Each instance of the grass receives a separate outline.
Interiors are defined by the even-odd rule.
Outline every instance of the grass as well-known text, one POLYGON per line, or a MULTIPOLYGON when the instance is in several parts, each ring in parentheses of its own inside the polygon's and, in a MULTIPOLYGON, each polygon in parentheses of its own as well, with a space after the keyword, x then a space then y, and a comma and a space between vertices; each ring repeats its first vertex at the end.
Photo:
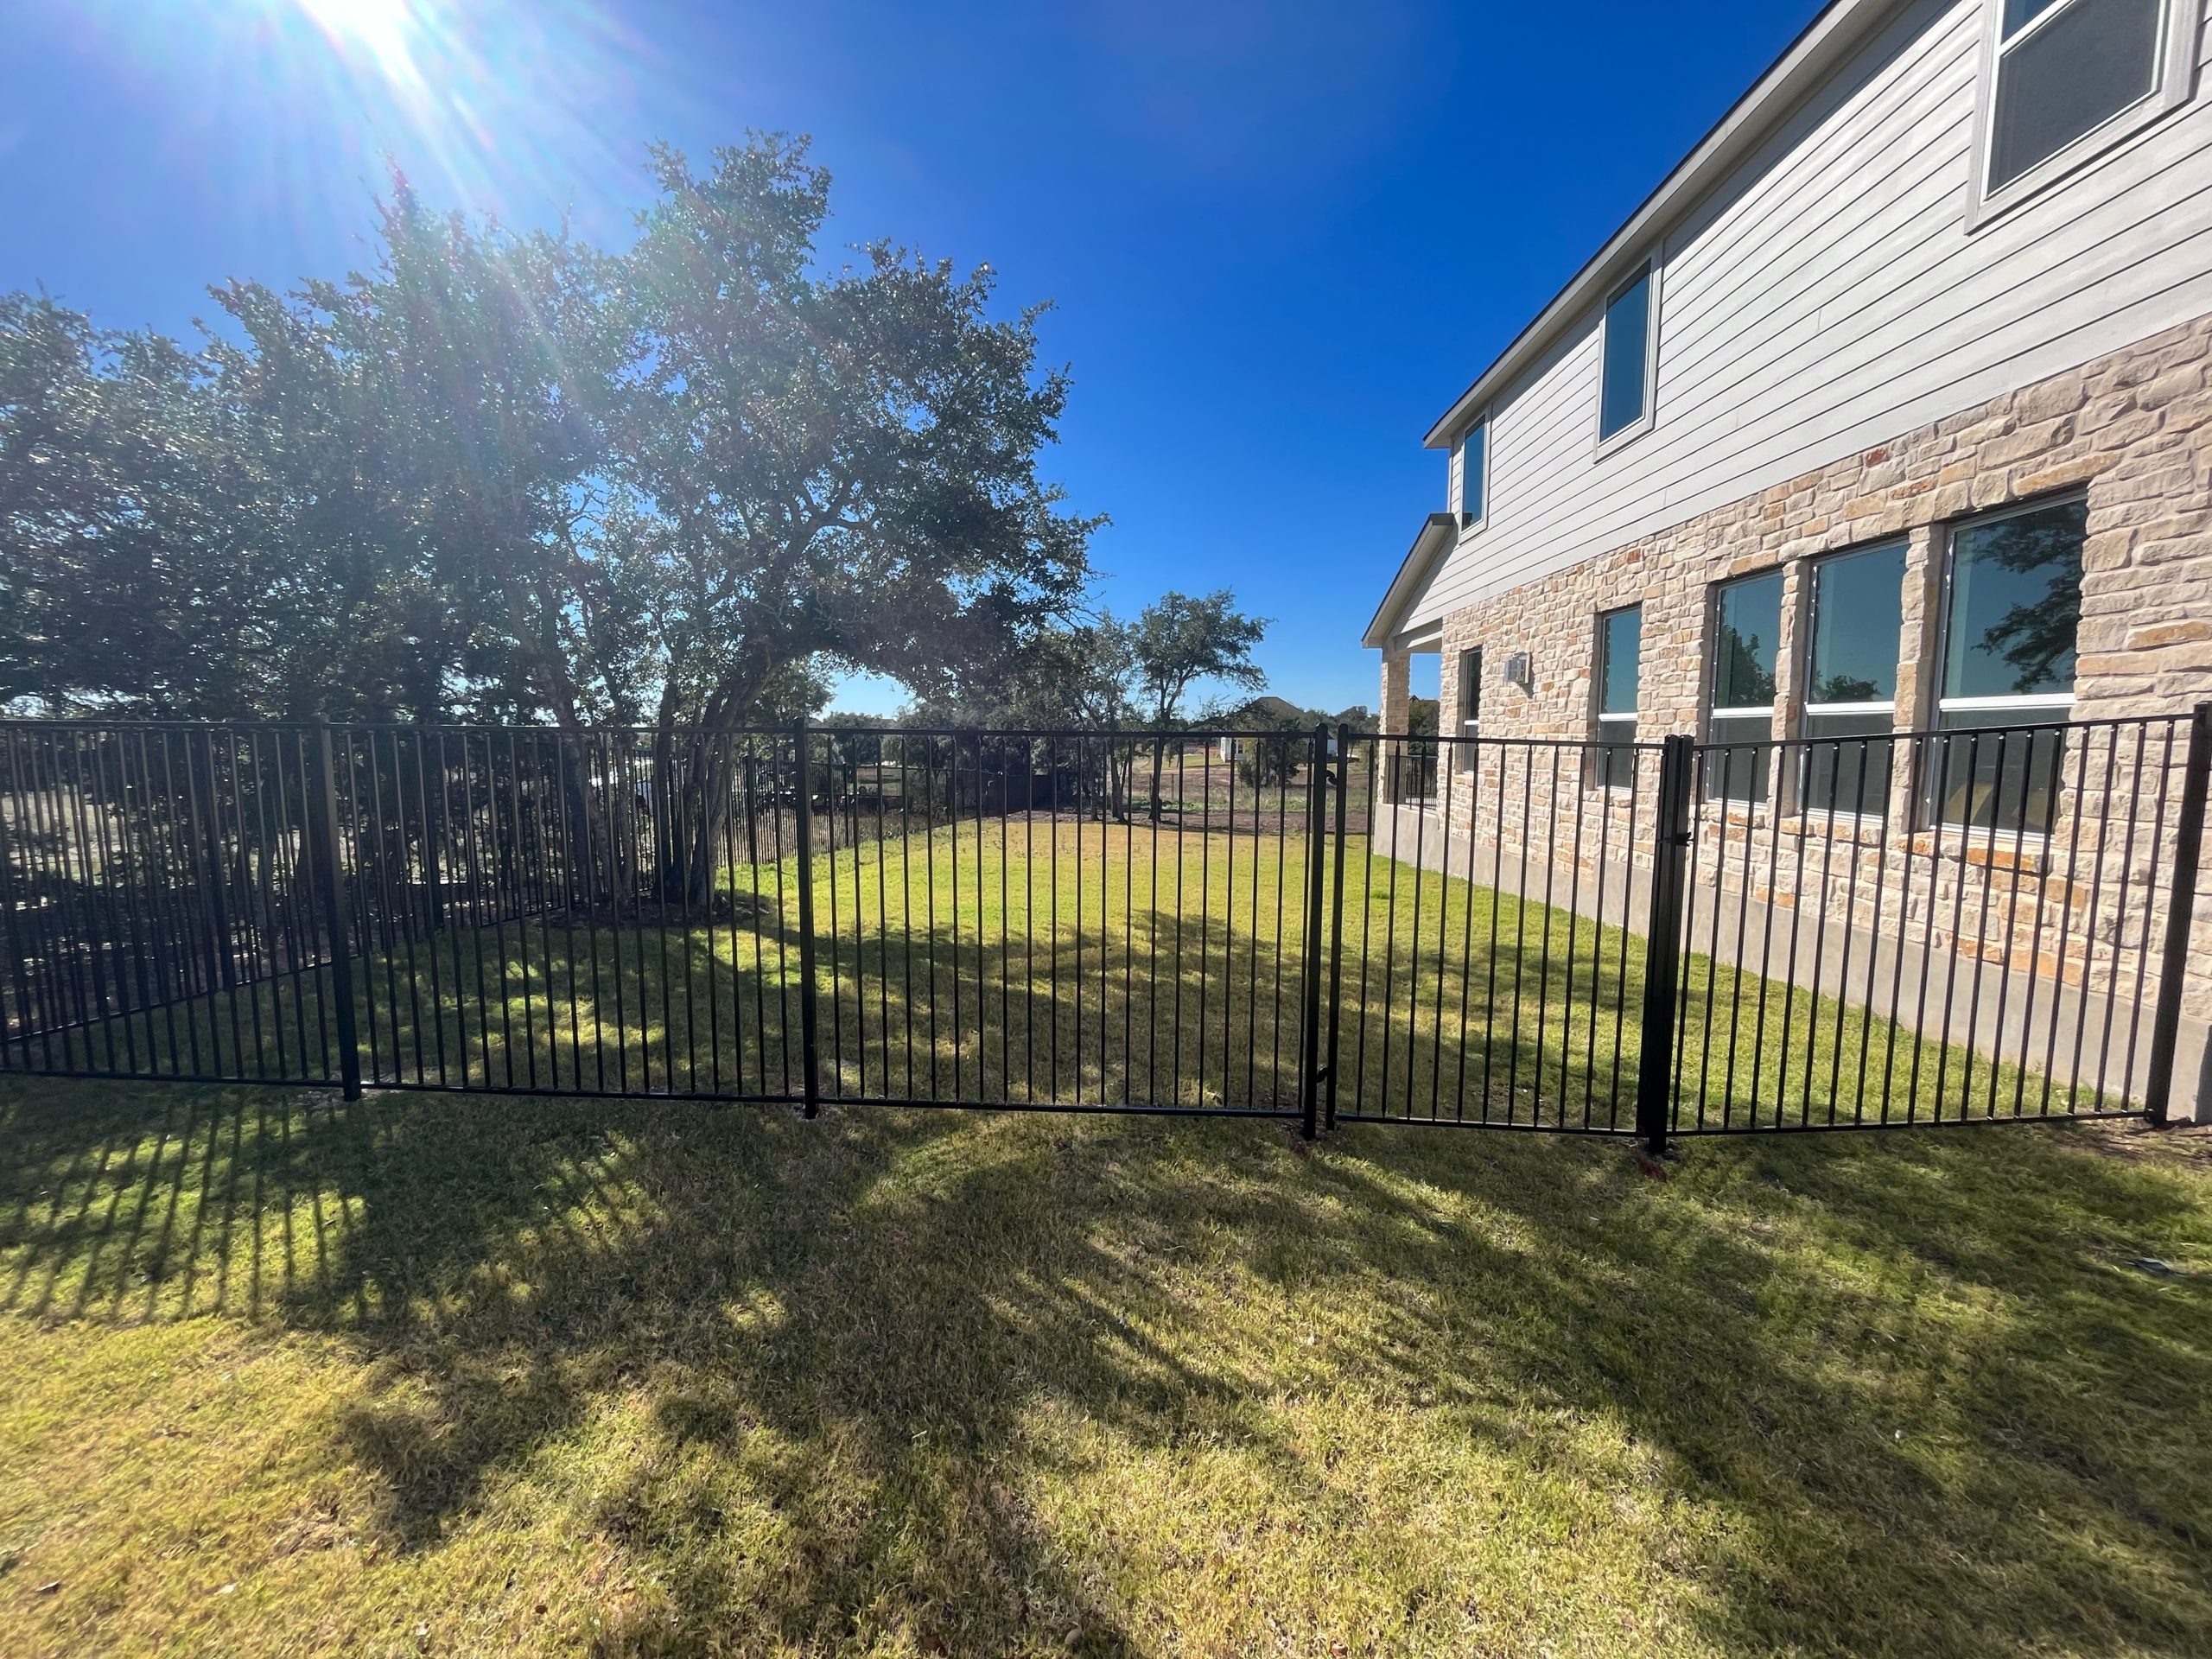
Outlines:
POLYGON ((1354 1126, 1305 1152, 1279 1124, 836 1110, 810 1124, 779 1107, 385 1095, 346 1107, 323 1092, 0 1079, 0 1649, 10 1654, 537 1653, 802 1655, 2196 1655, 2212 1649, 2212 1141, 2115 1125, 1700 1144, 1660 1182, 1618 1146, 1354 1126))
MULTIPOLYGON (((1303 835, 1211 832, 1038 817, 983 820, 815 855, 815 921, 824 1093, 931 1100, 1298 1109, 1308 867, 1303 835)), ((371 1076, 389 1084, 466 1080, 471 1086, 788 1097, 800 1090, 798 874, 795 859, 731 868, 714 917, 684 909, 618 918, 546 912, 518 922, 387 943, 355 965, 371 1076)), ((1632 1126, 1643 982, 1643 941, 1573 912, 1564 877, 1548 906, 1375 856, 1355 837, 1346 846, 1343 961, 1337 971, 1337 1100, 1344 1114, 1626 1129, 1632 1126)), ((2058 1085, 1871 1018, 1842 1001, 1692 956, 1681 1024, 1682 1125, 2099 1109, 2104 1062, 2094 1039, 2058 1085)), ((327 983, 308 975, 65 1035, 55 1046, 98 1067, 181 1055, 180 1071, 315 1077, 332 1021, 327 983)), ((1324 915, 1338 905, 1332 867, 1325 868, 1324 915)))

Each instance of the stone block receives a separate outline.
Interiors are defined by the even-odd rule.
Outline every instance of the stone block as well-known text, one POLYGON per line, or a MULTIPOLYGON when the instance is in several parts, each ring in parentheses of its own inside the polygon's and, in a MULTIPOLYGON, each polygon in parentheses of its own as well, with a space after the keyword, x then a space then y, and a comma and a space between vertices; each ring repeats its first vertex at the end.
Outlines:
POLYGON ((2014 492, 2022 497, 2076 486, 2094 479, 2111 464, 2107 457, 2099 454, 2084 454, 2062 460, 2045 458, 2041 464, 2016 472, 2012 481, 2014 492))
POLYGON ((2126 642, 2129 650, 2154 650, 2167 646, 2212 641, 2212 618, 2192 618, 2139 626, 2128 631, 2126 642))
POLYGON ((2049 419, 2074 413, 2083 408, 2088 396, 2085 378, 2078 370, 2024 389, 2014 396, 2014 410, 2021 419, 2031 422, 2049 419))
POLYGON ((2139 539, 2131 556, 2131 563, 2141 566, 2160 565, 2173 563, 2195 563, 2212 560, 2212 534, 2200 533, 2159 538, 2146 534, 2139 539))
POLYGON ((2003 474, 1984 474, 1970 485, 1970 498, 1974 509, 1983 510, 2006 505, 2012 498, 2009 479, 2003 474))

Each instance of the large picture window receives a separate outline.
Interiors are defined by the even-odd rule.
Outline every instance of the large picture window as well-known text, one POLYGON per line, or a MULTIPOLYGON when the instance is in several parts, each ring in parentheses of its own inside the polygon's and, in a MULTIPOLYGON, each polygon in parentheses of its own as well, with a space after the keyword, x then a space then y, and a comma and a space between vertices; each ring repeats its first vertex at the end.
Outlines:
POLYGON ((1594 740, 1599 745, 1592 769, 1592 782, 1605 788, 1629 788, 1634 784, 1637 768, 1636 742, 1640 657, 1641 607, 1630 607, 1602 614, 1598 618, 1595 671, 1594 740))
POLYGON ((2000 832, 2046 833, 2054 816, 2063 742, 2058 732, 2025 733, 2011 728, 2064 721, 2072 707, 2087 503, 2078 498, 2018 509, 1964 524, 1953 532, 1944 598, 1943 649, 1937 724, 1945 734, 1934 777, 1940 821, 2000 832))
POLYGON ((1752 802, 1766 799, 1770 767, 1777 656, 1783 578, 1778 570, 1719 585, 1716 589, 1711 680, 1705 789, 1707 798, 1752 802))
POLYGON ((1992 59, 1994 80, 1987 99, 1986 194, 1994 197, 2064 154, 2093 151, 2095 135, 2119 136, 2176 102, 2186 89, 2186 65, 2171 61, 2194 44, 2192 24, 2202 0, 1992 0, 1997 6, 1992 59))
POLYGON ((1811 565, 1803 722, 1803 798, 1808 809, 1882 817, 1889 801, 1906 548, 1901 542, 1821 558, 1811 565))

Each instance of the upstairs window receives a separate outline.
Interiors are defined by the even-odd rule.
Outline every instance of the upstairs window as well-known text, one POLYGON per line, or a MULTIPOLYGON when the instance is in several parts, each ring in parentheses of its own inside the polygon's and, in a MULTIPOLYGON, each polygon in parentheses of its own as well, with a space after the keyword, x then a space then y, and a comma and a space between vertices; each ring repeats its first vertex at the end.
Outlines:
POLYGON ((1483 419, 1468 429, 1459 444, 1459 507, 1464 528, 1480 524, 1485 516, 1487 436, 1487 418, 1483 419))
POLYGON ((2190 28, 2202 0, 1994 0, 1993 86, 1986 95, 1986 194, 1994 197, 2063 155, 2093 149, 2094 135, 2119 136, 2180 101, 2186 91, 2190 28))
POLYGON ((1605 306, 1603 322, 1599 440, 1601 443, 1645 422, 1649 413, 1652 268, 1648 263, 1611 294, 1605 306))
POLYGON ((1886 811, 1893 758, 1897 664, 1901 639, 1906 546, 1899 542, 1821 558, 1811 565, 1810 620, 1803 715, 1803 797, 1811 810, 1881 817, 1886 811))
POLYGON ((1632 788, 1637 771, 1636 741, 1640 654, 1641 607, 1630 607, 1599 615, 1598 620, 1594 680, 1594 740, 1600 747, 1595 752, 1592 781, 1600 787, 1632 788))
POLYGON ((1778 570, 1719 585, 1715 590, 1715 618, 1708 741, 1705 788, 1708 798, 1754 803, 1767 798, 1776 690, 1776 669, 1783 578, 1778 570))

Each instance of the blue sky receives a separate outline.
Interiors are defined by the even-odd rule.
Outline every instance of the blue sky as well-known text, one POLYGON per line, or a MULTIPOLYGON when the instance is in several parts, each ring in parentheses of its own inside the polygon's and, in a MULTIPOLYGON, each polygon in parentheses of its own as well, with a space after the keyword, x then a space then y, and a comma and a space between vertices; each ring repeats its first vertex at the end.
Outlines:
MULTIPOLYGON (((620 242, 645 193, 639 162, 655 137, 700 154, 751 127, 808 132, 835 176, 833 238, 854 243, 884 234, 963 264, 992 264, 1008 306, 1050 297, 1046 351, 1073 368, 1075 395, 1048 474, 1115 523, 1094 545, 1103 601, 1131 612, 1166 588, 1228 588, 1274 622, 1261 656, 1274 690, 1306 705, 1373 702, 1376 663, 1357 636, 1423 513, 1443 502, 1444 458, 1420 448, 1421 432, 1818 10, 1816 0, 1713 0, 1707 4, 1251 3, 1249 0, 942 5, 733 0, 12 0, 0 10, 0 288, 43 286, 107 324, 188 332, 210 283, 236 274, 284 283, 361 264, 370 204, 390 156, 432 200, 620 242)), ((888 712, 897 690, 856 683, 843 704, 888 712)))

